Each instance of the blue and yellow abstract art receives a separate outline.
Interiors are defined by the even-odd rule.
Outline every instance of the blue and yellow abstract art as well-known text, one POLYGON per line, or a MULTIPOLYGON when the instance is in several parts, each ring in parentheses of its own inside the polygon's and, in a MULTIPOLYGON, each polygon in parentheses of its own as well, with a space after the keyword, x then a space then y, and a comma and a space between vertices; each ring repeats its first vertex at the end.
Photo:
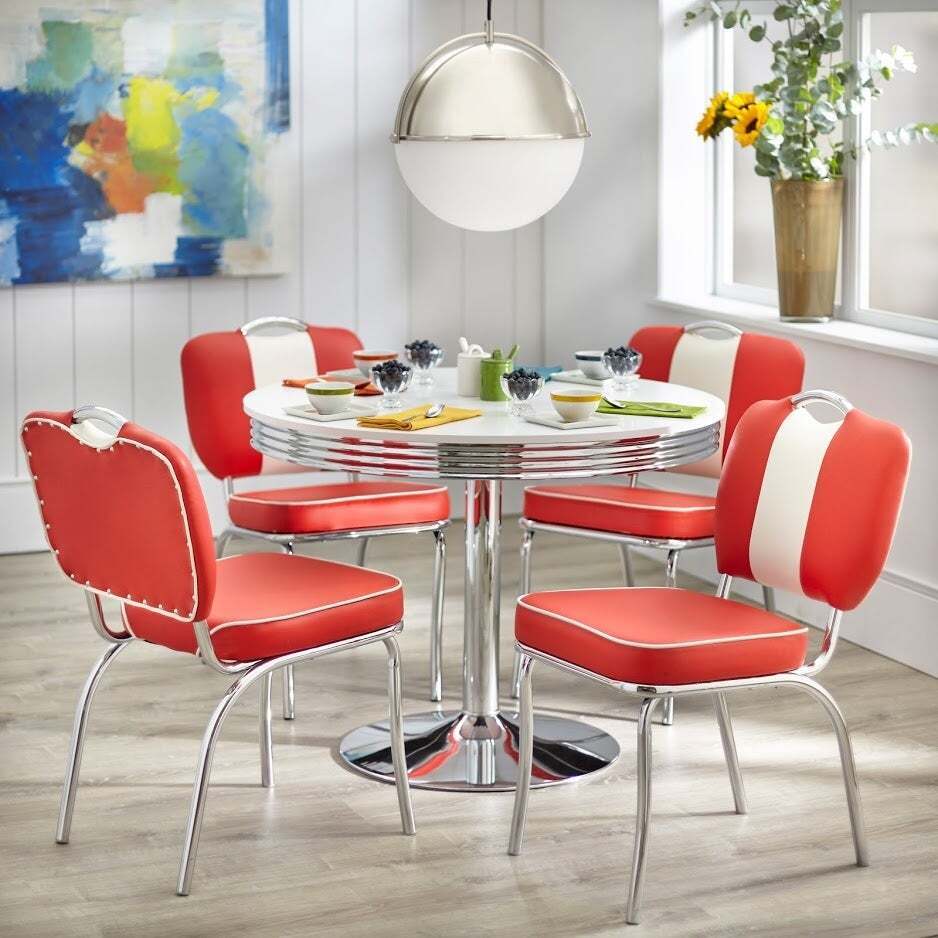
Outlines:
POLYGON ((0 285, 62 281, 282 273, 293 227, 284 220, 291 210, 289 136, 290 116, 287 0, 50 0, 4 0, 0 17, 0 285))

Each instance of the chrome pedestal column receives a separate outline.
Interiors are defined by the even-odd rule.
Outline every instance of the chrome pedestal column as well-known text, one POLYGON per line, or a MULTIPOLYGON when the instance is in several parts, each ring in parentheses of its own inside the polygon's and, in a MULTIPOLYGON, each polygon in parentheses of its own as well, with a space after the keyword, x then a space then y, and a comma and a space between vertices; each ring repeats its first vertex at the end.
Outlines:
MULTIPOLYGON (((463 704, 461 711, 437 711, 404 717, 405 754, 411 785, 442 790, 496 791, 514 789, 517 783, 519 734, 517 713, 499 710, 499 641, 501 482, 496 480, 470 480, 466 482, 466 550, 464 628, 463 704)), ((619 756, 619 746, 613 738, 596 727, 574 720, 547 716, 535 716, 531 785, 540 786, 569 782, 607 767, 619 756)), ((382 721, 355 729, 341 740, 339 750, 342 759, 356 771, 389 782, 394 780, 388 722, 382 721)))

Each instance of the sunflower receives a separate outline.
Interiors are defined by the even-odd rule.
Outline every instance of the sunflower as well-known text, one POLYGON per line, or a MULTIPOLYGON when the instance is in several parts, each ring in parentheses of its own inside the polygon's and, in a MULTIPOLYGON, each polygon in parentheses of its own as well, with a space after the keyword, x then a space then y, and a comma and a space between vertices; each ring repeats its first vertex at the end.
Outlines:
POLYGON ((759 136, 768 119, 769 113, 769 106, 762 102, 754 101, 738 109, 733 128, 734 134, 739 144, 743 147, 751 146, 759 136))
POLYGON ((728 96, 725 103, 725 111, 728 117, 732 120, 737 120, 743 109, 754 103, 756 99, 753 93, 749 92, 735 93, 731 96, 728 96))
POLYGON ((697 134, 704 138, 714 137, 726 126, 725 122, 719 128, 715 129, 718 119, 724 117, 723 108, 729 97, 728 92, 716 92, 697 125, 696 130, 697 134))

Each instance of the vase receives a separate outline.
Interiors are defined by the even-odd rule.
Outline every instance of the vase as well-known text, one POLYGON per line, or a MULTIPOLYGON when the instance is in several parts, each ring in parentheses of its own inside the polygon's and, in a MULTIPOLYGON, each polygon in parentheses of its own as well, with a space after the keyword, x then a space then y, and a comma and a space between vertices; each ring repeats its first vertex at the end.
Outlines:
POLYGON ((841 231, 844 179, 817 181, 795 180, 772 180, 776 256, 780 317, 782 321, 807 323, 826 322, 832 318, 838 270, 838 257, 841 231))

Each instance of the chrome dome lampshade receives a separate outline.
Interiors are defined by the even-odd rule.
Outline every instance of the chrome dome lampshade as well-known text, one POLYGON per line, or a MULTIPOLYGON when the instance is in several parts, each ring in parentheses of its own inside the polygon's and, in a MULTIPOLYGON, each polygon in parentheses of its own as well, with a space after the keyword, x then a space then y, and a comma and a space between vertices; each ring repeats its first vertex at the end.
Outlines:
POLYGON ((521 37, 494 32, 490 0, 483 32, 457 37, 434 51, 416 72, 402 95, 392 140, 401 174, 414 195, 431 213, 460 228, 482 231, 509 230, 524 226, 546 214, 564 197, 577 175, 589 130, 579 98, 563 72, 543 50, 521 37))

